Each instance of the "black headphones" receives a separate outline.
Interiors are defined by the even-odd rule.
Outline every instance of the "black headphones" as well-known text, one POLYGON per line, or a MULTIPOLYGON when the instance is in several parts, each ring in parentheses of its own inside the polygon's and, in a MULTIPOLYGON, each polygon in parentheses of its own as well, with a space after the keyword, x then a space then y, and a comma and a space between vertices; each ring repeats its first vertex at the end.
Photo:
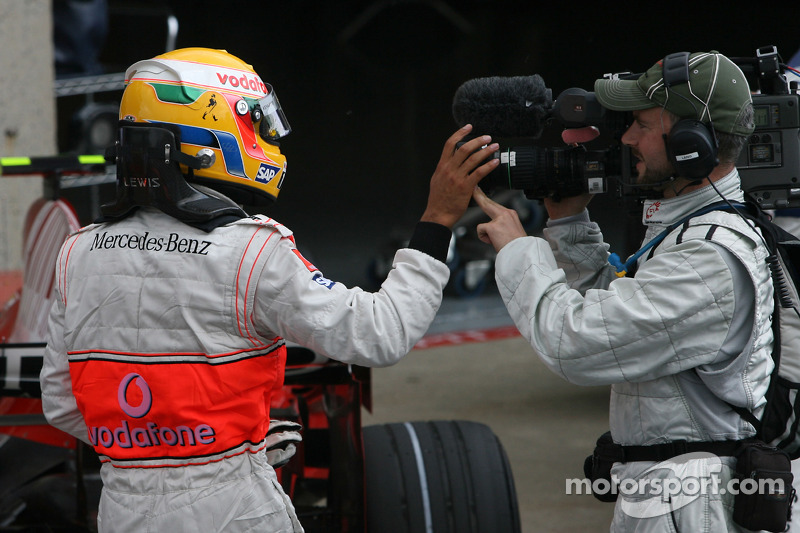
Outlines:
MULTIPOLYGON (((664 135, 667 155, 678 177, 683 177, 691 180, 702 179, 708 176, 719 163, 718 154, 718 144, 713 129, 708 125, 696 119, 682 119, 672 126, 669 135, 664 135)), ((666 93, 669 98, 669 88, 682 83, 689 83, 689 52, 678 52, 666 56, 663 61, 663 77, 666 93)), ((672 93, 678 97, 686 99, 678 93, 672 93)))

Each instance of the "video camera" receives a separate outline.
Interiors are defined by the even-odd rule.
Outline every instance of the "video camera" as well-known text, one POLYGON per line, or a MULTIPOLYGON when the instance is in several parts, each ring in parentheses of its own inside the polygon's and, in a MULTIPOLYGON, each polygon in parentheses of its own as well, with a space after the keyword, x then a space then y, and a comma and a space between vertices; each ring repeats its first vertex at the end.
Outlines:
POLYGON ((500 159, 500 165, 482 180, 481 186, 488 190, 497 189, 509 189, 522 190, 528 198, 563 198, 588 192, 594 194, 607 192, 607 178, 615 176, 630 178, 632 171, 630 150, 618 141, 631 121, 631 114, 612 111, 601 106, 594 93, 580 88, 565 89, 554 102, 550 90, 539 75, 530 76, 478 78, 465 82, 456 92, 453 102, 453 116, 459 125, 472 124, 475 134, 490 134, 500 145, 500 150, 493 156, 500 159), (550 141, 533 143, 556 122, 561 127, 556 130, 593 126, 612 138, 571 146, 542 146, 550 141), (588 146, 600 146, 602 149, 589 149, 588 146))
POLYGON ((743 189, 764 209, 800 207, 800 97, 796 82, 788 83, 785 72, 787 68, 781 63, 776 46, 760 48, 755 58, 730 58, 741 68, 749 82, 752 90, 760 92, 753 95, 755 128, 737 162, 743 189))
MULTIPOLYGON (((616 193, 621 196, 647 195, 648 191, 635 184, 635 163, 628 148, 619 141, 632 119, 632 114, 605 109, 599 104, 594 93, 578 88, 566 89, 552 102, 550 91, 538 75, 513 78, 481 78, 468 81, 457 90, 453 104, 453 116, 459 124, 472 123, 474 132, 491 134, 500 144, 498 168, 481 181, 483 187, 523 190, 528 198, 561 198, 587 193, 595 194, 609 191, 609 180, 614 180, 616 193), (529 141, 537 138, 554 123, 562 129, 595 126, 603 135, 593 144, 602 143, 602 149, 592 151, 582 144, 575 146, 537 146, 529 141), (525 144, 510 146, 506 137, 526 137, 525 144)), ((780 60, 775 46, 758 49, 756 58, 731 58, 742 70, 755 94, 753 98, 756 127, 737 163, 744 191, 765 209, 800 206, 800 103, 797 88, 786 80, 785 67, 780 60)), ((624 79, 637 79, 639 74, 625 73, 607 75, 624 79)))
POLYGON ((594 125, 601 132, 607 132, 611 138, 607 140, 608 147, 600 150, 589 150, 584 144, 555 148, 544 148, 533 146, 519 146, 500 150, 500 166, 494 172, 504 179, 507 174, 509 184, 514 184, 514 188, 523 190, 528 198, 552 197, 556 199, 586 193, 595 194, 608 192, 608 177, 619 177, 618 185, 630 182, 634 173, 634 165, 629 148, 618 142, 632 120, 632 114, 608 110, 600 105, 594 93, 577 88, 570 88, 561 92, 555 101, 551 111, 551 119, 564 128, 581 128, 594 125), (516 160, 516 166, 511 165, 516 160))

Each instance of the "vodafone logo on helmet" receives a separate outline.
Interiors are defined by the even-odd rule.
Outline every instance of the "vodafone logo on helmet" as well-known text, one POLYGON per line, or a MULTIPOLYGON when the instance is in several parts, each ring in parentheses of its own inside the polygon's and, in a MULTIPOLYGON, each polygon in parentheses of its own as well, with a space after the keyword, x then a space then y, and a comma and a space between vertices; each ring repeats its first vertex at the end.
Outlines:
POLYGON ((258 76, 243 74, 232 74, 220 72, 216 72, 216 75, 219 82, 223 87, 229 87, 240 90, 248 90, 259 93, 262 95, 267 94, 267 87, 258 76))

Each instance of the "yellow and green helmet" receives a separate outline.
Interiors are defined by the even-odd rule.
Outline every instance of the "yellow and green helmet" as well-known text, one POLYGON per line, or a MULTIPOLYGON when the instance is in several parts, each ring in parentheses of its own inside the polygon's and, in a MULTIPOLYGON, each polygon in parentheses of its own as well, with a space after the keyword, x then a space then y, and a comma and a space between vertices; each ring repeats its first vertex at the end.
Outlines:
POLYGON ((291 131, 272 86, 264 82, 250 65, 225 51, 205 48, 183 48, 132 64, 126 71, 126 85, 120 106, 120 120, 179 128, 182 153, 203 159, 203 167, 192 172, 192 181, 212 187, 242 203, 253 205, 266 198, 275 200, 280 192, 286 171, 286 161, 277 143, 291 131))

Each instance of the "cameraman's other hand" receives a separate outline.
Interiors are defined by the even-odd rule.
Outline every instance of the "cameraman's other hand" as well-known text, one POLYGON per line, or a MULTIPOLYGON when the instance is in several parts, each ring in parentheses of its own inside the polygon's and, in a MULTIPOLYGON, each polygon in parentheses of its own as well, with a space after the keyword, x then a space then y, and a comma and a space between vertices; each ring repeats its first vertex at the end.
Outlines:
POLYGON ((492 245, 498 253, 506 244, 517 238, 527 236, 516 211, 505 207, 488 198, 482 190, 476 186, 473 193, 473 197, 478 206, 491 218, 490 222, 479 224, 477 228, 478 237, 484 242, 492 245))
POLYGON ((544 198, 544 205, 548 213, 550 219, 557 219, 577 215, 583 212, 590 202, 594 195, 590 194, 586 194, 576 196, 563 198, 557 201, 550 198, 544 198))
POLYGON ((489 144, 492 138, 487 135, 475 138, 456 148, 457 143, 472 131, 472 125, 466 125, 458 130, 446 141, 438 164, 430 182, 430 190, 426 209, 421 218, 424 222, 435 222, 452 228, 465 212, 474 189, 478 182, 498 166, 499 160, 490 156, 500 148, 497 144, 489 144))
MULTIPOLYGON (((588 205, 593 195, 587 194, 573 197, 563 198, 557 201, 550 198, 544 198, 544 204, 550 219, 558 219, 580 214, 588 205)), ((562 140, 567 144, 573 146, 593 140, 599 135, 599 130, 593 126, 587 126, 582 128, 575 128, 565 129, 562 133, 562 140)))

